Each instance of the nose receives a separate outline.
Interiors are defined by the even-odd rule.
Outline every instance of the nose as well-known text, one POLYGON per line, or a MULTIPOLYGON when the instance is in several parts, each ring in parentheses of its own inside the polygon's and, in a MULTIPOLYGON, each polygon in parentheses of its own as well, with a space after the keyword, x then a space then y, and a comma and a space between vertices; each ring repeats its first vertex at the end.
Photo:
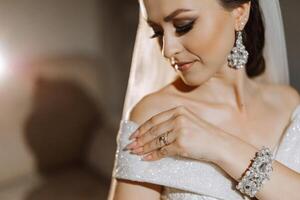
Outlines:
POLYGON ((178 38, 169 35, 169 36, 165 34, 162 41, 162 54, 165 58, 170 59, 180 52, 182 48, 181 44, 178 38))

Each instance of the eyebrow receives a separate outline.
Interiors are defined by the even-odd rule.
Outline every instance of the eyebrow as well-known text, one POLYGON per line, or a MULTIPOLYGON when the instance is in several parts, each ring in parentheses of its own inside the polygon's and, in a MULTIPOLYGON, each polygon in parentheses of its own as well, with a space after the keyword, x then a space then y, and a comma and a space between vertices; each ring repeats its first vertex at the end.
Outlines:
MULTIPOLYGON (((178 9, 174 11, 163 19, 165 20, 163 21, 167 22, 171 21, 174 17, 183 12, 193 11, 190 9, 178 9)), ((156 24, 150 20, 147 20, 147 23, 150 24, 156 24)))

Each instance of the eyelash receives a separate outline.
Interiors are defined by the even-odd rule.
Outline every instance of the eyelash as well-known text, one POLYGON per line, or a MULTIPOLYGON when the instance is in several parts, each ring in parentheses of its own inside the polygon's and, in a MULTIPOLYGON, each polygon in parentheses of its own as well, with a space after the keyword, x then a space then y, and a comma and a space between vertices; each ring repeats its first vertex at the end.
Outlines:
MULTIPOLYGON (((192 22, 190 22, 186 25, 179 27, 176 28, 176 33, 181 34, 182 34, 186 33, 192 29, 195 21, 194 19, 192 22)), ((157 37, 163 36, 161 35, 164 33, 160 32, 156 32, 149 38, 153 39, 157 37)))

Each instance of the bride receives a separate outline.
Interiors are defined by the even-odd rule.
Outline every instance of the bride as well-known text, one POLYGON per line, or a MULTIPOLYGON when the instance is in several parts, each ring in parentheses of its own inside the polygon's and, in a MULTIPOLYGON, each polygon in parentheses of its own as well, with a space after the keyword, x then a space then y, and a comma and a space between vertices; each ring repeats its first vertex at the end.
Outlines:
POLYGON ((300 110, 298 93, 289 85, 286 50, 280 9, 278 0, 140 0, 140 20, 123 114, 117 139, 118 143, 109 200, 157 200, 161 199, 178 200, 214 200, 218 199, 229 200, 254 199, 265 200, 300 200, 300 110))

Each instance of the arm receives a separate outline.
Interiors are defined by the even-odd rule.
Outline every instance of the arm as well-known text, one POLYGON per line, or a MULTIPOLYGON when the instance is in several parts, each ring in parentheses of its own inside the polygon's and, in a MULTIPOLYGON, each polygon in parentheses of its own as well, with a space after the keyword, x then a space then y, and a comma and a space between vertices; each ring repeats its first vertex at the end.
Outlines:
MULTIPOLYGON (((143 200, 160 200, 162 186, 143 182, 139 182, 127 180, 117 179, 113 179, 112 182, 109 196, 108 200, 141 200, 141 196, 143 200)), ((133 109, 130 114, 129 119, 139 124, 140 124, 153 114, 154 107, 152 106, 154 101, 149 98, 145 98, 139 102, 133 109)))
MULTIPOLYGON (((159 113, 141 126, 133 135, 137 140, 137 143, 128 145, 128 149, 137 154, 143 156, 151 151, 147 160, 157 160, 170 155, 178 155, 195 159, 211 161, 218 165, 233 178, 238 181, 251 162, 256 153, 259 149, 251 145, 232 135, 228 134, 195 116, 190 110, 182 106, 159 113), (156 137, 163 134, 168 130, 176 125, 176 130, 169 132, 167 137, 169 145, 165 145, 157 141, 156 137)), ((274 170, 271 176, 271 180, 266 182, 263 187, 255 196, 261 200, 279 200, 286 199, 293 200, 300 199, 300 194, 298 191, 300 187, 300 174, 275 160, 273 166, 274 170)), ((298 101, 293 105, 299 105, 298 101)))
MULTIPOLYGON (((281 200, 285 199, 292 200, 300 200, 300 174, 275 160, 273 163, 273 171, 271 175, 270 180, 265 183, 261 189, 255 196, 260 200, 281 200)), ((224 140, 224 144, 223 148, 218 148, 223 150, 223 152, 219 152, 220 158, 217 164, 233 178, 238 181, 251 162, 250 160, 254 157, 256 152, 259 150, 251 145, 231 135, 226 135, 224 140)), ((283 87, 280 91, 281 95, 288 98, 281 101, 284 103, 283 107, 290 107, 290 110, 294 110, 295 107, 300 104, 299 95, 297 91, 290 87, 283 87)))
MULTIPOLYGON (((274 161, 273 166, 273 171, 271 175, 270 180, 265 183, 261 189, 255 196, 260 200, 281 200, 285 199, 294 200, 300 200, 300 174, 277 161, 274 161)), ((222 148, 217 148, 223 151, 218 154, 222 156, 216 162, 217 166, 218 165, 233 178, 238 181, 241 176, 248 167, 250 163, 250 161, 258 150, 253 146, 246 143, 235 137, 230 135, 226 135, 223 141, 224 141, 222 148)))

